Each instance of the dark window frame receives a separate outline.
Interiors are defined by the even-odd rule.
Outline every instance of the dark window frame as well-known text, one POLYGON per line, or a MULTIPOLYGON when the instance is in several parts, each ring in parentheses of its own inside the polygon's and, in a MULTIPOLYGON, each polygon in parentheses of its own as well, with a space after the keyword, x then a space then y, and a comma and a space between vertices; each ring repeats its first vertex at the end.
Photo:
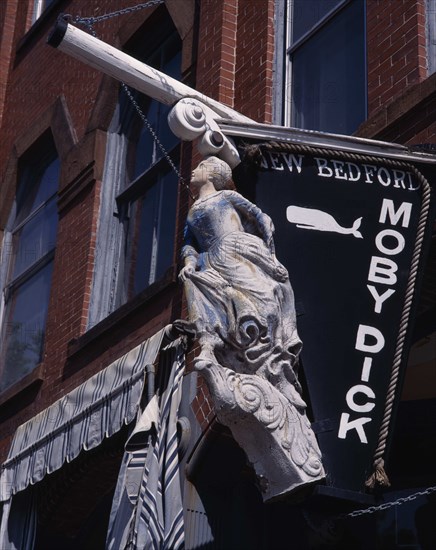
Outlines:
MULTIPOLYGON (((117 215, 121 223, 125 225, 126 240, 130 236, 129 225, 131 222, 131 211, 133 203, 139 201, 146 196, 147 192, 156 186, 162 185, 162 179, 170 175, 173 170, 165 157, 161 157, 148 168, 140 174, 115 198, 117 207, 117 215)), ((120 278, 119 287, 117 293, 120 298, 126 297, 120 305, 134 299, 138 292, 131 293, 131 283, 130 279, 135 276, 134 267, 125 254, 131 251, 126 243, 123 250, 124 256, 124 276, 120 278)), ((174 267, 175 243, 177 231, 176 223, 174 223, 173 234, 173 243, 172 260, 165 271, 143 287, 139 292, 139 294, 152 285, 159 283, 160 279, 165 278, 165 274, 167 270, 174 267)), ((168 152, 173 162, 177 165, 180 160, 180 142, 168 152)), ((177 181, 177 187, 175 199, 176 203, 176 210, 175 214, 177 214, 177 205, 179 197, 179 185, 177 181)), ((153 250, 151 250, 149 255, 153 255, 153 250)), ((159 225, 163 221, 159 219, 159 225)))
MULTIPOLYGON (((42 254, 16 274, 14 272, 19 251, 20 231, 35 219, 49 205, 57 205, 60 171, 60 159, 52 135, 47 133, 41 136, 20 158, 18 165, 16 196, 16 201, 20 202, 20 194, 35 186, 35 199, 41 189, 46 171, 54 162, 59 161, 56 189, 48 195, 39 203, 30 207, 30 211, 20 220, 20 208, 18 207, 11 225, 10 233, 12 239, 10 256, 6 261, 6 279, 3 287, 4 301, 4 311, 0 331, 0 339, 3 351, 1 362, 2 368, 0 375, 0 394, 10 393, 11 389, 30 376, 38 369, 42 361, 46 330, 49 296, 46 306, 43 335, 39 344, 40 349, 38 361, 31 367, 10 383, 3 386, 9 367, 7 361, 11 335, 9 331, 10 325, 14 323, 14 301, 19 298, 20 291, 25 285, 38 277, 48 265, 54 261, 58 226, 58 214, 56 210, 55 242, 47 241, 48 247, 42 254)), ((49 294, 52 282, 50 273, 49 294)))
MULTIPOLYGON (((290 44, 287 50, 287 54, 290 55, 294 53, 299 48, 303 45, 315 35, 322 30, 331 19, 337 15, 347 7, 354 0, 337 0, 340 2, 322 17, 299 38, 294 42, 292 36, 292 30, 290 33, 290 44)), ((294 7, 294 0, 292 0, 292 7, 294 7)))
MULTIPOLYGON (((284 72, 285 72, 285 85, 282 84, 282 89, 284 96, 282 118, 285 125, 291 126, 302 127, 295 124, 296 118, 296 109, 294 95, 296 91, 294 80, 293 56, 299 53, 304 46, 308 45, 312 39, 317 38, 337 16, 341 16, 343 12, 349 8, 353 2, 362 2, 364 13, 366 13, 366 0, 336 0, 339 2, 332 9, 327 12, 315 23, 306 30, 301 36, 294 40, 292 36, 293 32, 293 11, 295 7, 295 0, 288 0, 286 18, 288 27, 287 32, 287 41, 284 72)), ((362 54, 365 61, 365 68, 363 72, 364 80, 364 114, 362 122, 367 119, 368 113, 367 103, 368 99, 367 82, 366 59, 366 48, 364 48, 362 54)), ((364 39, 366 43, 366 16, 363 19, 363 29, 364 39)), ((329 132, 332 130, 323 130, 313 127, 306 129, 329 132)), ((337 131, 333 131, 333 133, 342 133, 337 131)))
MULTIPOLYGON (((126 109, 120 131, 125 134, 129 141, 125 171, 127 186, 115 197, 116 205, 116 215, 124 226, 125 242, 122 248, 122 273, 116 289, 118 308, 135 297, 139 293, 130 289, 136 285, 131 280, 135 275, 134 261, 130 255, 132 251, 127 242, 133 203, 142 199, 156 185, 163 185, 163 179, 168 177, 173 170, 147 126, 138 114, 123 90, 121 88, 118 103, 123 109, 121 101, 127 102, 126 109), (148 152, 145 162, 138 158, 136 154, 144 136, 150 143, 153 149, 148 152)), ((136 34, 126 46, 125 51, 159 70, 165 71, 165 65, 178 60, 178 70, 181 79, 182 41, 175 27, 167 25, 159 38, 159 46, 148 37, 144 41, 141 35, 136 34)), ((153 121, 148 115, 149 122, 158 136, 159 141, 165 145, 165 138, 166 112, 169 107, 137 92, 131 92, 146 117, 150 109, 154 117, 153 121), (161 125, 164 116, 165 122, 161 125)), ((180 163, 181 142, 174 135, 174 140, 166 147, 168 155, 176 166, 180 163)), ((172 260, 167 270, 174 267, 175 260, 177 227, 174 219, 172 260)), ((139 292, 140 293, 150 286, 159 283, 160 279, 165 278, 165 273, 152 278, 139 292)), ((173 198, 176 205, 175 218, 179 199, 179 185, 173 198)), ((149 251, 151 255, 159 249, 149 251)))

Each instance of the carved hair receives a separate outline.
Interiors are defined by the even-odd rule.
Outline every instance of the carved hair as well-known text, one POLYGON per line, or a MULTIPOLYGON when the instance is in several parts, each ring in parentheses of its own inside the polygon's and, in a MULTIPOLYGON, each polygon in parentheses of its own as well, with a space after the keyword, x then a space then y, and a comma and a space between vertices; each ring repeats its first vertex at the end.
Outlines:
POLYGON ((216 190, 219 191, 225 189, 235 189, 232 180, 232 172, 230 166, 224 161, 215 156, 211 156, 204 160, 203 163, 208 171, 209 176, 216 190))

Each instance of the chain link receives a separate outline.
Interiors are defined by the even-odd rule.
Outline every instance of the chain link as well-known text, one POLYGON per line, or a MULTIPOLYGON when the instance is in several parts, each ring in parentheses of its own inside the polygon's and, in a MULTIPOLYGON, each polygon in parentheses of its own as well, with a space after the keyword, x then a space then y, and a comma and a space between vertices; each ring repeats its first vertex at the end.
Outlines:
POLYGON ((356 510, 346 514, 341 515, 340 518, 352 518, 359 517, 364 515, 386 510, 391 508, 395 506, 401 505, 405 503, 410 502, 420 497, 429 495, 436 492, 436 486, 432 486, 422 491, 417 492, 412 494, 405 497, 401 497, 394 501, 389 502, 376 506, 371 506, 365 509, 356 510))
POLYGON ((95 31, 93 27, 95 23, 101 22, 118 16, 125 15, 147 8, 164 3, 164 0, 150 0, 147 2, 138 4, 134 6, 125 8, 99 16, 91 17, 83 17, 78 16, 74 19, 74 23, 80 25, 85 25, 95 37, 95 31))
POLYGON ((180 182, 188 191, 192 199, 194 199, 189 187, 167 151, 159 139, 156 133, 148 119, 146 117, 127 85, 123 82, 120 82, 124 90, 135 109, 152 136, 167 161, 178 177, 180 182))

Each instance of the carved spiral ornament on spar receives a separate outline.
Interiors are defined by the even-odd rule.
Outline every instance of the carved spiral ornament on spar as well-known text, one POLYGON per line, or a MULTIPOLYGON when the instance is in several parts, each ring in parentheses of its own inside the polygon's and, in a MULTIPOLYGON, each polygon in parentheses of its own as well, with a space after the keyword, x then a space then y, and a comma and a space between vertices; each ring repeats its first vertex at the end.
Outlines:
MULTIPOLYGON (((225 368, 225 374, 229 389, 233 392, 237 404, 243 412, 251 413, 270 431, 281 430, 281 446, 290 453, 293 462, 303 469, 308 475, 317 476, 322 473, 322 465, 319 454, 312 452, 312 445, 301 444, 301 434, 304 433, 309 440, 314 437, 307 417, 298 413, 298 408, 291 408, 285 397, 272 386, 264 384, 261 378, 255 376, 239 374, 225 368)), ((295 398, 304 411, 305 403, 296 392, 295 398)))

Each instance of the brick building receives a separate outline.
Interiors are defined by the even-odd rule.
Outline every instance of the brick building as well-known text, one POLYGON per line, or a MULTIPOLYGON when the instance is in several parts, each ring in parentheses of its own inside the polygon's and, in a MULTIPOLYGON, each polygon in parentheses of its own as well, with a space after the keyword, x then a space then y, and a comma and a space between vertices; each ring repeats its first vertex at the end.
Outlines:
MULTIPOLYGON (((136 4, 129 0, 5 0, 0 3, 0 116, 0 216, 1 258, 0 461, 6 461, 15 430, 47 409, 187 313, 181 286, 177 281, 178 260, 190 197, 138 115, 119 82, 46 45, 46 39, 60 13, 94 18, 136 4)), ((258 122, 408 145, 411 150, 433 152, 436 134, 435 103, 435 51, 436 3, 432 0, 167 0, 159 4, 94 23, 99 38, 258 122)), ((323 522, 329 505, 316 503, 308 512, 293 501, 263 505, 241 450, 214 418, 205 384, 189 369, 197 348, 190 340, 181 410, 191 421, 191 436, 183 462, 191 482, 184 486, 187 548, 287 548, 287 536, 297 548, 398 548, 430 548, 436 544, 436 534, 430 518, 435 511, 434 494, 421 497, 394 510, 344 521, 339 533, 330 533, 323 522)), ((109 437, 102 436, 97 444, 81 442, 68 461, 47 469, 16 493, 16 505, 38 492, 36 548, 103 548, 112 498, 132 415, 125 415, 109 437)), ((423 276, 413 339, 393 440, 391 485, 383 497, 388 501, 436 484, 433 473, 436 401, 435 250, 433 242, 423 276)), ((166 125, 167 106, 132 92, 160 140, 186 180, 200 156, 189 142, 180 143, 166 125)))

